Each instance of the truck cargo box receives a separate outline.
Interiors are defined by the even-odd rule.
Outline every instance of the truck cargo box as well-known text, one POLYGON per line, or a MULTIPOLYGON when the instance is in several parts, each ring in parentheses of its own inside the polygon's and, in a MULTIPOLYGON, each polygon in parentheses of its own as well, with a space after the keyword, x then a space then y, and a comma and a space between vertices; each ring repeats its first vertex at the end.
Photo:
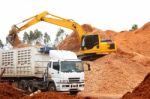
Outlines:
POLYGON ((29 48, 23 48, 8 50, 1 50, 0 53, 0 74, 5 67, 6 70, 4 74, 3 77, 42 77, 49 60, 50 60, 49 55, 44 53, 39 52, 37 48, 31 47, 27 47, 29 48))

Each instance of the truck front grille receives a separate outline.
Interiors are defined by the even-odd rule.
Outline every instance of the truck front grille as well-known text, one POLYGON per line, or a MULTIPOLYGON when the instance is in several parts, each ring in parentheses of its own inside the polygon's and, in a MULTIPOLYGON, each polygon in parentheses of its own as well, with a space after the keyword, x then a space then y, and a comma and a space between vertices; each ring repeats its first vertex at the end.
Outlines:
POLYGON ((80 78, 69 78, 69 83, 76 83, 80 82, 80 78))

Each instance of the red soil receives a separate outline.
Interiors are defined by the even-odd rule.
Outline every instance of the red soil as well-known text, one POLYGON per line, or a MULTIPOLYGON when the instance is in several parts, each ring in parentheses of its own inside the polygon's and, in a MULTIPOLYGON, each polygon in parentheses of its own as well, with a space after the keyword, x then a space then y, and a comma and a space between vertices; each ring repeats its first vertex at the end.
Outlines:
POLYGON ((121 98, 124 99, 150 99, 150 72, 144 79, 132 92, 133 93, 129 92, 127 93, 121 98))
POLYGON ((43 93, 36 94, 32 96, 27 96, 21 99, 98 99, 96 98, 85 97, 75 96, 71 96, 64 93, 48 92, 41 92, 43 93))
POLYGON ((19 91, 10 85, 9 85, 5 83, 0 83, 0 99, 19 99, 24 96, 23 93, 24 92, 19 91))

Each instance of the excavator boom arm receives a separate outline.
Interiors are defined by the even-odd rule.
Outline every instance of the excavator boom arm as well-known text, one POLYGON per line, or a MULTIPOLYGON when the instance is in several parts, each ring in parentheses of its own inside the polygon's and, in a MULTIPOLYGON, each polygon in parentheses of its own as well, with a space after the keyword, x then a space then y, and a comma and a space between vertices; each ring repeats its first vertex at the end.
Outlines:
POLYGON ((62 19, 57 19, 46 17, 45 17, 41 20, 45 22, 46 22, 60 26, 70 29, 77 32, 79 37, 80 42, 82 37, 85 33, 85 32, 80 25, 72 20, 68 20, 64 19, 66 20, 62 19))
MULTIPOLYGON (((77 32, 79 37, 79 41, 81 41, 82 36, 86 33, 85 32, 80 25, 72 20, 67 19, 63 18, 60 17, 52 14, 50 14, 46 11, 43 12, 39 14, 29 18, 21 22, 22 23, 23 23, 27 21, 28 21, 27 23, 20 27, 20 28, 15 25, 14 26, 16 27, 12 27, 15 28, 15 33, 14 31, 9 33, 8 38, 9 38, 8 40, 14 47, 20 44, 22 42, 20 41, 19 41, 17 33, 18 33, 23 30, 33 25, 38 23, 39 22, 43 21, 46 22, 60 26, 73 30, 77 32), (52 17, 47 16, 49 15, 52 17)), ((14 29, 10 30, 12 31, 14 29)))
POLYGON ((35 24, 36 24, 41 21, 41 17, 42 18, 49 14, 47 11, 45 11, 41 13, 32 17, 25 20, 20 23, 24 23, 24 22, 28 21, 26 24, 19 28, 18 27, 17 33, 35 24), (29 20, 30 20, 30 21, 29 22, 29 20))

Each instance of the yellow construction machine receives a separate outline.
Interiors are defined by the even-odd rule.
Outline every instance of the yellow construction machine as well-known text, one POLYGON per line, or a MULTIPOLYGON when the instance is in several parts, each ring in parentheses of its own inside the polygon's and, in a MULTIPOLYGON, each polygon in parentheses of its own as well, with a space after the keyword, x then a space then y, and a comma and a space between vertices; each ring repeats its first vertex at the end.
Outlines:
POLYGON ((20 40, 19 41, 18 33, 23 30, 37 23, 42 21, 46 22, 60 26, 70 29, 78 33, 78 38, 80 42, 81 47, 80 48, 80 53, 85 56, 86 55, 97 55, 105 53, 110 53, 116 51, 116 45, 112 39, 104 39, 99 36, 101 35, 96 34, 92 34, 88 33, 88 35, 84 30, 81 25, 80 25, 76 22, 72 20, 63 18, 49 13, 46 11, 43 12, 27 19, 21 22, 22 23, 26 22, 23 26, 19 27, 16 26, 19 24, 12 26, 12 30, 10 31, 8 36, 7 39, 12 46, 15 47, 20 46, 18 45, 22 44, 20 40))

